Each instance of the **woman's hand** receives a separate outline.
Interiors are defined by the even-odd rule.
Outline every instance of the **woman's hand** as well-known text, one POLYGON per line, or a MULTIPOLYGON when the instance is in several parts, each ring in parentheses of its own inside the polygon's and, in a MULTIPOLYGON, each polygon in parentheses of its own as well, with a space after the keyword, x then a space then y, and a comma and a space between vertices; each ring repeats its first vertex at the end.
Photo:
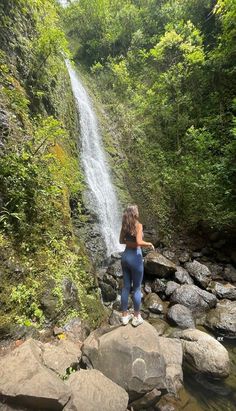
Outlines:
POLYGON ((155 250, 154 245, 150 242, 149 244, 148 242, 148 247, 152 249, 153 250, 155 250))

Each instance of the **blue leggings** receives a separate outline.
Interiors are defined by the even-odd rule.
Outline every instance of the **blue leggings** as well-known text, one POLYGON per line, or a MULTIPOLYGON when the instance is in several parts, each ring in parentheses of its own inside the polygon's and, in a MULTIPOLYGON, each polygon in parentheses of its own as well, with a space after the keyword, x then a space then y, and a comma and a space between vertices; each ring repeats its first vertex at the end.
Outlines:
POLYGON ((122 290, 121 299, 121 307, 122 311, 127 311, 128 307, 128 299, 132 283, 133 285, 133 294, 134 310, 138 312, 140 310, 141 300, 141 284, 143 277, 143 261, 142 252, 140 247, 133 249, 127 247, 122 255, 121 262, 123 274, 123 279, 124 285, 122 290))

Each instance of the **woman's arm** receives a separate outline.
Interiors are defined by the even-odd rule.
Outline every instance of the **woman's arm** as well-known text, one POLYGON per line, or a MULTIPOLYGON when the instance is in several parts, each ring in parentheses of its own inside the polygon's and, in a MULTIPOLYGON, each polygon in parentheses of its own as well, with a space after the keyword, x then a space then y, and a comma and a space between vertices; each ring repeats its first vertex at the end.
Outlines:
POLYGON ((147 242, 143 241, 143 228, 141 223, 138 223, 137 230, 136 238, 136 242, 137 246, 144 247, 152 247, 150 248, 154 249, 154 247, 152 243, 151 242, 147 242))

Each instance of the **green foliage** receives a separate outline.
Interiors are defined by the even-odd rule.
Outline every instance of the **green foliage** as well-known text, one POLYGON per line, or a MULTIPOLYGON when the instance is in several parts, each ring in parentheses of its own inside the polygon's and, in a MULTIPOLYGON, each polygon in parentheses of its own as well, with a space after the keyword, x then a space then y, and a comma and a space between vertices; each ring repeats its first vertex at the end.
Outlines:
POLYGON ((112 0, 104 2, 97 0, 93 1, 94 8, 89 11, 90 1, 74 1, 63 14, 68 35, 79 47, 75 53, 76 58, 90 66, 93 79, 92 84, 96 82, 104 103, 118 125, 119 132, 123 137, 123 147, 127 160, 125 167, 126 176, 125 181, 133 198, 142 208, 145 221, 158 224, 164 234, 174 228, 193 228, 202 220, 217 228, 228 228, 236 223, 235 192, 235 141, 233 111, 233 100, 235 96, 235 2, 231 0, 219 0, 214 3, 209 0, 164 1, 160 0, 120 1, 112 0), (132 24, 122 25, 128 18, 132 24))
MULTIPOLYGON (((0 298, 1 302, 0 316, 3 322, 40 326, 47 320, 51 320, 42 301, 49 291, 53 302, 54 318, 66 320, 73 310, 78 316, 90 319, 91 304, 100 306, 100 300, 96 293, 93 277, 90 273, 91 269, 82 243, 75 238, 71 219, 70 199, 77 203, 77 218, 80 219, 82 204, 83 178, 77 158, 77 131, 76 111, 64 60, 69 54, 64 33, 60 26, 57 1, 52 0, 3 0, 0 5, 0 101, 0 108, 4 126, 0 144, 0 260, 1 281, 0 298), (65 280, 71 281, 78 292, 78 298, 72 303, 67 301, 63 285, 65 280), (15 274, 19 266, 19 275, 15 274)), ((96 317, 91 315, 91 324, 96 325, 102 318, 102 309, 96 311, 96 317)))

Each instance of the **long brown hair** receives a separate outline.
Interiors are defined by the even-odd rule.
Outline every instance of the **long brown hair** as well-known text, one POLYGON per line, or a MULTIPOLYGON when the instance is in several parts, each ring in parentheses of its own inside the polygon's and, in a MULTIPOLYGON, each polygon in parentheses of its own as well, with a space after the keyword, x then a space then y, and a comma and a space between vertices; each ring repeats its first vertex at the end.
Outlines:
POLYGON ((139 216, 138 207, 137 205, 128 205, 123 214, 122 223, 122 230, 124 234, 128 233, 132 235, 133 236, 135 236, 137 232, 137 224, 139 216))

